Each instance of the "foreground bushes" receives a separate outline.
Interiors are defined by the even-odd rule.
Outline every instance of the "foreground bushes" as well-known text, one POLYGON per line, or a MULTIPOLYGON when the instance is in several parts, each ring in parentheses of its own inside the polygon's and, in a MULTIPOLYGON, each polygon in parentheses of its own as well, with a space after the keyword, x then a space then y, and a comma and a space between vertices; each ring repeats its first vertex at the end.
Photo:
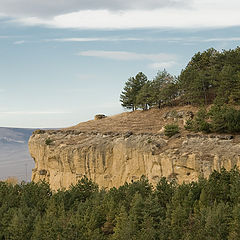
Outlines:
POLYGON ((0 239, 39 239, 81 239, 85 240, 100 239, 115 239, 119 240, 138 239, 169 239, 174 240, 185 239, 215 239, 240 239, 240 173, 236 168, 229 172, 223 169, 219 172, 213 171, 208 180, 200 178, 198 182, 178 185, 173 181, 169 182, 163 177, 154 189, 144 176, 139 181, 124 185, 118 188, 113 188, 108 191, 100 190, 96 184, 86 178, 84 178, 75 186, 66 191, 51 192, 48 185, 44 182, 39 184, 31 183, 16 185, 14 186, 0 181, 0 239))

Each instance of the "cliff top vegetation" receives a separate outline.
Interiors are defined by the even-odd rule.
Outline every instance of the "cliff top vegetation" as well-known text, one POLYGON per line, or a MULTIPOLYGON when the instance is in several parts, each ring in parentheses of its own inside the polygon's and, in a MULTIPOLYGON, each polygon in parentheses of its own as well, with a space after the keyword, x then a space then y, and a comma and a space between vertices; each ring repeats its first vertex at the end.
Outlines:
POLYGON ((233 50, 224 50, 220 52, 212 48, 201 53, 199 52, 194 55, 185 68, 178 77, 172 75, 165 70, 159 73, 150 81, 144 73, 140 72, 134 77, 130 77, 126 82, 120 97, 121 104, 126 109, 131 109, 132 111, 94 121, 90 121, 79 124, 69 129, 75 129, 83 131, 110 132, 125 132, 130 131, 134 133, 158 133, 162 131, 162 128, 168 124, 178 124, 182 132, 186 130, 191 131, 208 133, 212 132, 221 133, 240 133, 240 113, 239 109, 240 101, 240 47, 233 50))

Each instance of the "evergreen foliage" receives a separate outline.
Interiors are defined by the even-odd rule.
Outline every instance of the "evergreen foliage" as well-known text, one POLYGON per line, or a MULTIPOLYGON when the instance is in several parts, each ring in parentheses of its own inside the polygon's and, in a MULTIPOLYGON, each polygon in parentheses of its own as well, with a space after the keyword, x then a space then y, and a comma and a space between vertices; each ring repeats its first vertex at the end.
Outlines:
POLYGON ((216 133, 239 133, 240 131, 240 110, 238 110, 234 108, 227 105, 213 105, 208 112, 206 109, 200 109, 193 120, 188 120, 185 126, 186 129, 192 131, 199 132, 201 131, 207 133, 213 132, 216 133))
MULTIPOLYGON (((220 52, 212 48, 208 49, 203 52, 199 52, 194 55, 185 68, 178 77, 174 77, 165 70, 163 71, 159 71, 155 77, 151 81, 141 72, 134 77, 129 78, 120 96, 120 100, 124 108, 135 110, 138 108, 145 110, 152 107, 156 107, 160 108, 166 106, 170 106, 178 104, 189 104, 198 106, 207 105, 214 103, 222 105, 225 104, 231 104, 240 105, 240 46, 233 50, 224 50, 220 52)), ((208 128, 207 126, 203 126, 203 128, 208 128)))
POLYGON ((0 182, 0 239, 23 240, 45 240, 49 239, 72 240, 90 240, 94 239, 101 240, 137 240, 141 239, 158 240, 179 240, 239 239, 240 235, 239 229, 240 225, 240 172, 235 168, 227 172, 223 167, 220 172, 214 171, 208 179, 200 178, 198 182, 178 184, 174 181, 169 181, 165 178, 161 178, 154 189, 144 176, 138 181, 129 184, 127 183, 118 188, 113 188, 108 191, 100 190, 97 185, 85 177, 69 189, 52 193, 47 183, 24 183, 14 186, 5 182, 0 182))
POLYGON ((166 136, 171 137, 178 133, 179 133, 179 126, 176 124, 169 124, 165 126, 164 129, 164 133, 166 136))
POLYGON ((139 93, 141 89, 147 82, 147 77, 141 72, 140 72, 134 77, 129 78, 127 82, 126 81, 125 86, 120 96, 120 100, 122 104, 122 106, 128 109, 132 109, 133 111, 137 109, 137 104, 138 106, 137 100, 137 96, 139 93))
POLYGON ((45 144, 48 145, 49 145, 54 141, 52 139, 48 138, 45 140, 45 144))
POLYGON ((152 98, 155 106, 156 105, 159 108, 163 106, 171 104, 171 102, 177 95, 177 83, 176 85, 177 79, 170 74, 165 70, 163 71, 159 71, 154 79, 153 78, 152 85, 153 90, 152 94, 152 98))
POLYGON ((132 109, 133 111, 139 108, 145 110, 146 110, 154 106, 160 107, 168 105, 172 105, 172 101, 178 96, 178 92, 177 79, 171 75, 165 70, 163 72, 159 71, 156 76, 152 81, 147 80, 147 77, 141 72, 134 77, 129 78, 125 85, 125 86, 120 96, 120 101, 123 107, 127 109, 132 109))

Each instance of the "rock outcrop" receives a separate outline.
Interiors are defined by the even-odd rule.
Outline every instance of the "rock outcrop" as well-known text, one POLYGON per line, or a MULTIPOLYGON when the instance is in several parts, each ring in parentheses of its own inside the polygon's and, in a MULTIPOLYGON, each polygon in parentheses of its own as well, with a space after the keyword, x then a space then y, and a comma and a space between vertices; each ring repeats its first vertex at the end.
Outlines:
MULTIPOLYGON (((44 179, 49 182, 52 189, 56 190, 60 188, 68 188, 71 184, 75 184, 81 177, 86 176, 105 188, 118 187, 126 182, 130 182, 138 179, 143 175, 147 176, 151 183, 156 184, 160 178, 164 176, 170 179, 174 178, 181 183, 182 181, 189 182, 196 180, 201 176, 208 177, 213 170, 218 170, 222 167, 229 169, 235 166, 240 166, 240 151, 239 136, 219 135, 207 135, 183 133, 168 139, 161 133, 112 132, 90 131, 86 132, 75 129, 66 130, 42 130, 34 132, 29 141, 29 150, 35 162, 35 169, 33 169, 32 180, 36 182, 44 179)), ((163 127, 159 125, 159 130, 163 127)))

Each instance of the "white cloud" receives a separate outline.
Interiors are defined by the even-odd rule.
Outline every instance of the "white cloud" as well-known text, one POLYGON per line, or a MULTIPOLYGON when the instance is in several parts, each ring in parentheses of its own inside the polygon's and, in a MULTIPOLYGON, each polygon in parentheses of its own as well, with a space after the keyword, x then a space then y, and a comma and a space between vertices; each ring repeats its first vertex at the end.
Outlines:
POLYGON ((207 42, 218 42, 221 41, 219 42, 232 41, 240 41, 240 37, 231 37, 229 38, 215 38, 205 39, 202 41, 207 42))
MULTIPOLYGON (((120 37, 111 36, 107 37, 103 37, 105 38, 99 37, 93 37, 89 38, 85 37, 63 38, 47 39, 41 41, 46 42, 95 42, 108 42, 129 41, 141 41, 156 42, 160 42, 162 41, 172 43, 176 43, 183 42, 184 45, 192 45, 196 43, 197 42, 214 42, 235 41, 240 41, 240 37, 230 37, 208 38, 190 37, 178 38, 180 37, 160 38, 156 38, 145 36, 141 38, 131 37, 120 37)), ((20 42, 18 43, 23 43, 26 41, 18 41, 20 42)))
POLYGON ((125 38, 113 37, 101 38, 97 37, 95 38, 64 38, 48 39, 44 40, 47 42, 95 42, 99 41, 106 42, 125 41, 141 41, 145 39, 139 38, 125 38))
MULTIPOLYGON (((108 42, 129 41, 135 41, 160 42, 162 41, 172 43, 177 43, 181 42, 185 45, 193 45, 197 43, 198 42, 221 42, 232 41, 230 42, 236 41, 240 41, 240 37, 212 38, 208 38, 190 37, 178 38, 174 37, 166 38, 156 38, 145 36, 141 38, 129 37, 124 38, 111 36, 103 38, 99 37, 94 37, 90 38, 82 37, 69 38, 65 38, 47 39, 41 41, 46 42, 95 42, 108 42)), ((16 44, 19 43, 17 44, 25 43, 25 41, 18 41, 14 43, 16 44)))
POLYGON ((176 59, 176 56, 174 55, 162 53, 156 54, 147 54, 131 52, 121 51, 102 51, 94 50, 91 50, 87 51, 83 51, 77 54, 81 56, 98 57, 110 59, 119 60, 143 60, 160 61, 164 61, 169 60, 176 59))
POLYGON ((27 41, 23 40, 18 40, 20 41, 15 41, 14 44, 16 45, 20 45, 25 43, 27 41))
MULTIPOLYGON (((40 17, 20 18, 16 20, 26 25, 44 25, 49 27, 64 28, 95 29, 121 29, 144 28, 166 28, 170 27, 175 28, 193 28, 216 27, 227 27, 240 25, 240 16, 239 12, 240 6, 240 2, 235 4, 232 8, 214 8, 207 2, 205 7, 201 4, 195 4, 195 7, 183 9, 165 8, 150 10, 132 10, 120 11, 98 10, 83 10, 55 16, 51 18, 38 18, 40 17)), ((218 1, 216 5, 222 5, 218 1)))
POLYGON ((215 42, 234 41, 240 41, 240 37, 212 38, 200 38, 194 37, 186 38, 188 37, 182 38, 175 38, 177 37, 169 38, 153 38, 149 37, 137 38, 131 37, 125 38, 115 37, 111 37, 101 38, 98 37, 94 38, 65 38, 49 39, 43 40, 46 42, 95 42, 100 41, 104 42, 127 41, 147 41, 151 42, 162 41, 166 41, 170 43, 174 43, 183 42, 187 45, 191 45, 197 42, 215 42))
POLYGON ((176 64, 177 56, 172 54, 158 53, 160 54, 148 54, 131 52, 121 51, 104 51, 91 50, 87 51, 83 51, 77 54, 81 56, 93 57, 97 57, 116 60, 130 61, 133 60, 146 60, 154 63, 152 63, 148 64, 149 67, 155 69, 159 69, 170 68, 176 64))
POLYGON ((236 26, 240 26, 240 13, 239 15, 240 4, 239 0, 183 0, 117 0, 113 1, 105 0, 50 0, 35 0, 34 2, 31 0, 0 0, 0 14, 12 18, 12 21, 30 26, 41 25, 49 27, 60 28, 98 29, 122 29, 145 28, 199 28, 212 27, 210 28, 236 26))
POLYGON ((76 11, 87 10, 102 10, 104 9, 114 11, 124 10, 131 9, 152 9, 168 7, 175 8, 182 8, 187 6, 192 2, 189 0, 132 0, 116 0, 112 1, 106 0, 50 0, 52 1, 46 0, 0 0, 0 15, 21 17, 25 16, 30 17, 34 17, 47 18, 72 12, 76 11))

